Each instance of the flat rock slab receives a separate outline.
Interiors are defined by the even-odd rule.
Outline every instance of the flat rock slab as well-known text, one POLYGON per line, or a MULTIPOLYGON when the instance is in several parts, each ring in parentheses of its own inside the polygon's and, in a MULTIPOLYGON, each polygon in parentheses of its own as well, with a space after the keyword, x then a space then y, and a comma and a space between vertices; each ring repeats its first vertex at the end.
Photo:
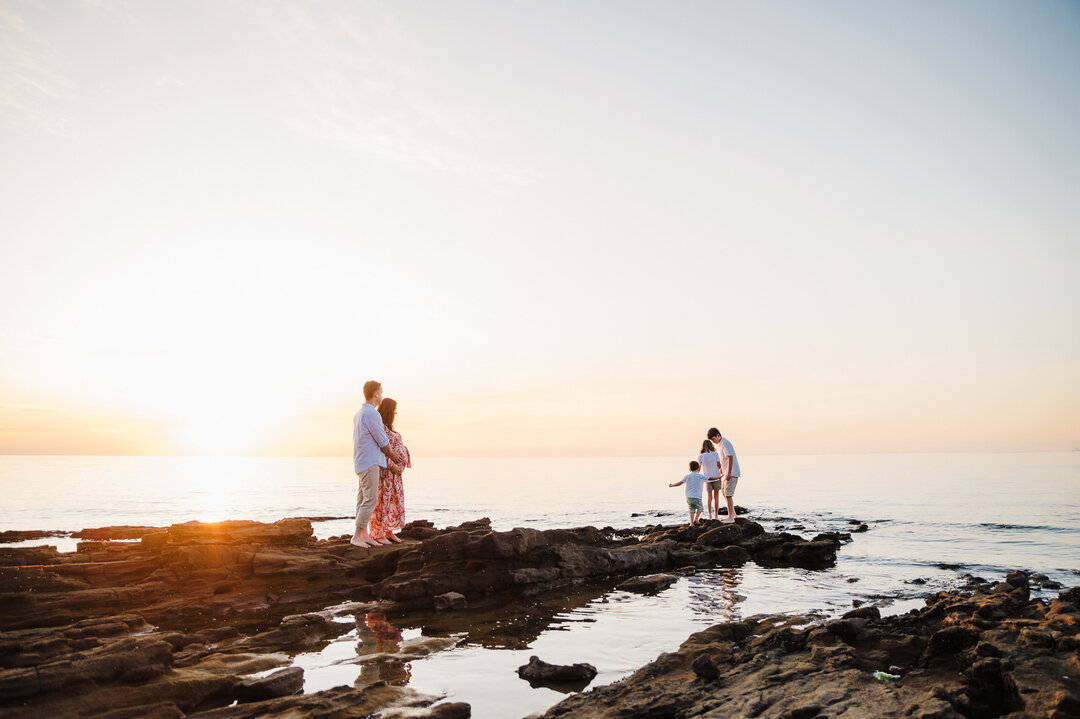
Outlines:
POLYGON ((672 574, 662 573, 630 578, 615 587, 620 590, 639 593, 650 593, 657 592, 666 588, 678 580, 678 576, 672 574))

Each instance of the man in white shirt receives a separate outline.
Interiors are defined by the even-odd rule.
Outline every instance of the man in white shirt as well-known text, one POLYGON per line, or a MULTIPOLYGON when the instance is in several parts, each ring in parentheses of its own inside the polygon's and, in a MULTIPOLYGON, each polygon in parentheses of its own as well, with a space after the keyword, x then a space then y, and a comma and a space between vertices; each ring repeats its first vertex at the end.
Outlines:
POLYGON ((365 403, 354 417, 354 468, 359 480, 356 507, 355 530, 350 544, 361 547, 371 547, 379 544, 368 535, 368 524, 378 499, 380 469, 387 466, 386 457, 390 458, 399 463, 405 461, 391 450, 381 417, 376 409, 384 397, 381 383, 374 381, 369 381, 364 384, 365 403))
POLYGON ((714 427, 708 430, 707 438, 717 445, 721 458, 720 468, 721 472, 722 491, 725 498, 727 509, 727 517, 721 523, 733 523, 736 518, 733 498, 740 474, 739 465, 735 451, 730 441, 722 436, 718 429, 714 427))

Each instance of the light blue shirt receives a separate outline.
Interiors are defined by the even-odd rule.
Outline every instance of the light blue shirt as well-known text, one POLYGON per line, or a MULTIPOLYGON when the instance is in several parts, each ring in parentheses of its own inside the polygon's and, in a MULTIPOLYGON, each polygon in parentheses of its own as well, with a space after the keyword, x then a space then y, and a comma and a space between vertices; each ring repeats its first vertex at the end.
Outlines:
POLYGON ((354 470, 358 475, 373 466, 387 467, 386 457, 380 449, 390 443, 386 434, 381 416, 371 404, 365 403, 359 412, 354 416, 354 470))
POLYGON ((684 476, 683 481, 685 485, 686 498, 693 498, 702 499, 702 487, 707 477, 697 472, 691 472, 684 476))

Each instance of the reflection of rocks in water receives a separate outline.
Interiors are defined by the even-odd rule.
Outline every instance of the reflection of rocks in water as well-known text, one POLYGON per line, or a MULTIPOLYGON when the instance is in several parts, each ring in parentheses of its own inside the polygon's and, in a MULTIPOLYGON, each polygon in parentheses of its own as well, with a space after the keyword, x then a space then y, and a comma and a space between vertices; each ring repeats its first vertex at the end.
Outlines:
POLYGON ((526 649, 545 631, 571 621, 590 622, 595 620, 588 617, 570 619, 567 615, 599 599, 612 590, 612 581, 599 586, 595 585, 580 590, 558 591, 531 596, 512 603, 501 599, 483 600, 470 603, 468 612, 440 613, 427 613, 409 612, 407 616, 395 618, 399 625, 408 628, 420 628, 425 636, 437 637, 463 634, 461 645, 476 645, 492 649, 526 649))
POLYGON ((725 568, 712 571, 700 572, 689 577, 690 608, 692 612, 714 618, 718 621, 733 621, 737 619, 736 605, 746 598, 735 590, 741 580, 741 570, 734 568, 725 568))
POLYGON ((394 656, 401 651, 402 637, 401 631, 387 620, 385 613, 376 611, 357 616, 356 624, 358 637, 357 652, 358 657, 369 655, 379 655, 361 665, 361 672, 354 684, 358 686, 365 686, 378 681, 384 681, 391 685, 402 686, 407 684, 411 676, 411 668, 409 662, 394 656))

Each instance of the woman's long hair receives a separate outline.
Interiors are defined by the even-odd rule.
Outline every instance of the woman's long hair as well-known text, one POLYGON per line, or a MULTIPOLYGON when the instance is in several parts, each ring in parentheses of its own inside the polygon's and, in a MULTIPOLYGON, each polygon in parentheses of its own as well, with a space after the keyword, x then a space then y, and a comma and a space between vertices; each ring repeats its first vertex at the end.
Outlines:
POLYGON ((379 403, 378 411, 382 418, 384 424, 388 429, 393 430, 393 423, 397 405, 396 401, 390 398, 385 398, 379 403))
MULTIPOLYGON (((704 440, 702 445, 701 452, 703 454, 707 452, 715 452, 716 450, 715 446, 709 439, 704 440)), ((383 400, 384 404, 387 400, 383 400)), ((381 404, 380 406, 380 413, 381 411, 381 404)))

